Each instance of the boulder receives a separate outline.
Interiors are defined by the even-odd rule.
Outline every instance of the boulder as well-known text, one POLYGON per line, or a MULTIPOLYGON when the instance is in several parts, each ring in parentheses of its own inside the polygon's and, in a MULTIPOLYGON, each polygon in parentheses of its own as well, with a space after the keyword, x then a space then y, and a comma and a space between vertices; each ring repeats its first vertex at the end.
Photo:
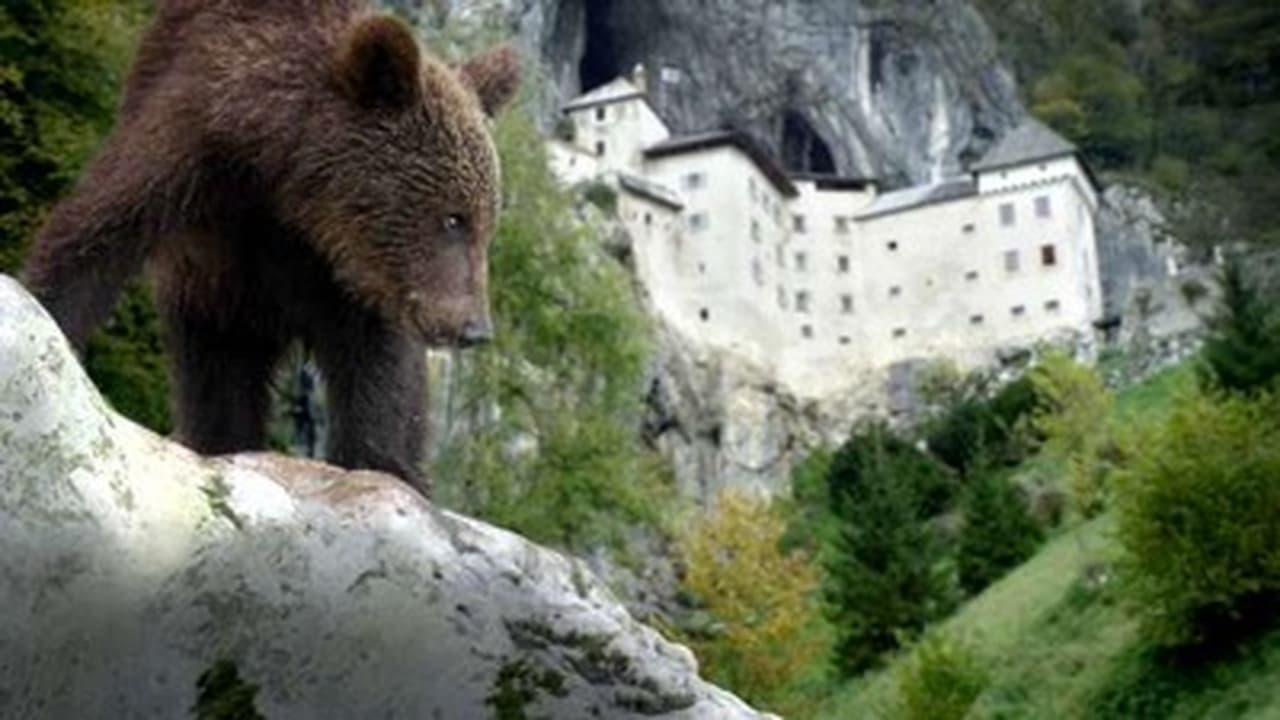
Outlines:
POLYGON ((582 563, 484 523, 437 508, 395 478, 265 453, 205 459, 114 414, 91 384, 55 324, 15 281, 0 275, 0 605, 0 718, 86 717, 169 718, 221 716, 212 708, 252 708, 265 718, 763 718, 732 695, 700 680, 691 653, 633 619, 582 563))

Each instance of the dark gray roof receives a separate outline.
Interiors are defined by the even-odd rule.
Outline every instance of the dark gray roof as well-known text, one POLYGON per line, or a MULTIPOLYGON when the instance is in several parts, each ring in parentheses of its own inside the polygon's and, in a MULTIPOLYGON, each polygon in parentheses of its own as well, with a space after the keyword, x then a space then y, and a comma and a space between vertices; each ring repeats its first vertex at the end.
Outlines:
POLYGON ((1005 135, 985 156, 970 167, 972 171, 990 170, 1078 153, 1077 147, 1035 118, 1027 117, 1017 126, 1009 131, 1005 135))
POLYGON ((860 220, 866 220, 911 209, 976 195, 976 187, 970 179, 965 177, 948 179, 934 184, 917 186, 882 194, 854 217, 860 220))
POLYGON ((618 173, 618 179, 620 187, 625 190, 676 211, 683 210, 683 204, 680 200, 679 196, 670 190, 660 185, 627 173, 618 173))

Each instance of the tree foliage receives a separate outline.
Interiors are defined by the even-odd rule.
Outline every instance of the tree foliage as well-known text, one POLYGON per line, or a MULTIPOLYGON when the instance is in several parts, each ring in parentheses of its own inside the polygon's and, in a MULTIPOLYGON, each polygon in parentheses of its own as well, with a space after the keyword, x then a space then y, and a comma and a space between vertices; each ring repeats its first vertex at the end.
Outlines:
POLYGON ((1211 319, 1202 354, 1203 363, 1201 378, 1203 384, 1229 391, 1247 393, 1266 388, 1280 375, 1280 320, 1274 308, 1273 298, 1269 297, 1258 287, 1248 281, 1239 260, 1233 259, 1224 266, 1220 278, 1221 296, 1216 313, 1211 319))
POLYGON ((1257 399, 1200 393, 1181 397, 1162 425, 1140 435, 1131 465, 1116 475, 1117 537, 1122 549, 1126 596, 1149 638, 1159 645, 1183 645, 1232 639, 1255 624, 1280 619, 1280 524, 1276 518, 1280 507, 1280 405, 1274 397, 1264 395, 1257 399))
POLYGON ((681 544, 685 570, 684 586, 699 599, 716 621, 719 630, 691 641, 708 677, 743 694, 745 698, 782 711, 788 708, 778 706, 786 689, 825 656, 827 645, 822 627, 817 595, 818 571, 807 551, 785 552, 781 544, 785 524, 781 512, 763 500, 737 491, 726 491, 717 498, 714 508, 685 535, 681 544))
POLYGON ((1107 477, 1118 458, 1118 448, 1111 439, 1113 431, 1109 418, 1114 399, 1095 370, 1077 363, 1062 353, 1049 353, 1029 374, 1041 403, 1032 420, 1032 426, 1044 441, 1043 450, 1049 456, 1065 464, 1068 471, 1068 491, 1076 511, 1086 517, 1092 517, 1105 509, 1107 496, 1107 477))
POLYGON ((914 647, 909 657, 897 665, 894 672, 896 701, 891 716, 903 720, 963 720, 988 683, 990 675, 975 652, 960 639, 931 631, 914 647))
POLYGON ((827 613, 836 637, 834 662, 839 671, 850 676, 874 666, 884 654, 949 610, 953 602, 951 578, 944 561, 946 554, 936 530, 929 523, 939 482, 946 475, 933 461, 878 422, 858 428, 832 459, 828 480, 835 535, 822 556, 827 613))
POLYGON ((967 593, 976 594, 1033 555, 1044 539, 1044 530, 1031 515, 1026 491, 999 472, 980 473, 968 483, 962 505, 964 524, 958 543, 956 564, 959 582, 967 593))

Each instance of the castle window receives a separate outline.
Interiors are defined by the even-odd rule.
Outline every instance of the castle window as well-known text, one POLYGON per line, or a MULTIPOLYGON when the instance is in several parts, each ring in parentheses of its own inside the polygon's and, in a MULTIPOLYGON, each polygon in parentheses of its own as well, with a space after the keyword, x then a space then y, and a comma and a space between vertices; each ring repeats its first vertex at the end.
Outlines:
POLYGON ((748 182, 749 194, 752 200, 755 200, 757 195, 757 187, 755 181, 753 177, 748 177, 748 182))
POLYGON ((851 344, 851 338, 848 336, 839 336, 839 344, 843 346, 851 344))
POLYGON ((839 273, 846 274, 850 271, 850 261, 849 257, 845 255, 842 255, 837 257, 837 268, 839 273))
POLYGON ((652 225, 652 213, 646 212, 644 215, 644 222, 646 226, 652 225))
POLYGON ((1050 200, 1049 196, 1039 196, 1034 199, 1034 207, 1036 216, 1040 218, 1049 218, 1052 216, 1050 200))
POLYGON ((907 332, 905 328, 900 327, 893 329, 892 334, 893 339, 900 339, 906 336, 907 332))
POLYGON ((756 285, 762 287, 764 283, 764 273, 763 266, 759 258, 753 258, 751 266, 753 279, 756 285))
POLYGON ((968 271, 965 275, 965 280, 971 282, 977 281, 979 277, 978 271, 968 271))
POLYGON ((785 310, 788 308, 788 296, 786 291, 782 286, 778 286, 777 291, 777 303, 780 309, 785 310))
POLYGON ((1014 250, 1004 252, 1004 266, 1006 271, 1010 273, 1014 273, 1018 271, 1020 266, 1018 251, 1014 250))
POLYGON ((1013 226, 1016 221, 1016 213, 1014 203, 1004 203, 999 206, 999 217, 1001 226, 1013 226))
POLYGON ((751 236, 754 242, 760 242, 761 238, 761 229, 758 220, 753 218, 751 221, 751 236))
POLYGON ((1057 265, 1056 254, 1056 250, 1055 246, 1051 244, 1041 246, 1041 257, 1043 266, 1050 267, 1057 265))
POLYGON ((699 189, 705 185, 705 174, 700 172, 688 173, 684 178, 684 185, 686 189, 691 190, 699 189))
POLYGON ((1011 308, 1011 315, 1015 317, 1021 317, 1025 315, 1026 309, 1024 305, 1018 305, 1011 308))
POLYGON ((802 325, 801 328, 801 334, 803 338, 808 339, 812 339, 814 335, 813 328, 811 325, 802 325))
POLYGON ((845 294, 841 296, 841 310, 843 314, 852 314, 854 309, 853 295, 845 294))
POLYGON ((602 141, 597 141, 595 145, 596 155, 603 157, 606 151, 606 144, 602 141))
POLYGON ((899 297, 901 294, 901 286, 895 286, 897 285, 889 287, 889 297, 899 297))
POLYGON ((975 314, 970 317, 970 324, 976 326, 981 326, 984 322, 984 316, 980 314, 975 314))
POLYGON ((1060 304, 1058 300, 1050 300, 1044 303, 1044 307, 1047 313, 1056 314, 1060 309, 1060 304))
POLYGON ((602 121, 606 120, 607 116, 607 106, 601 106, 596 108, 595 115, 597 121, 602 121))
POLYGON ((963 225, 962 230, 963 234, 972 234, 976 231, 976 227, 974 223, 970 223, 963 225))
POLYGON ((776 261, 779 268, 785 268, 785 253, 782 245, 777 245, 775 248, 776 261))
POLYGON ((808 313, 810 309, 810 297, 808 291, 798 291, 795 295, 795 311, 802 313, 808 313))
POLYGON ((700 231, 705 229, 709 226, 708 216, 704 213, 695 213, 690 215, 688 221, 689 229, 692 231, 700 231))
POLYGON ((807 255, 803 252, 796 252, 794 256, 795 267, 798 272, 805 272, 807 265, 807 255))
POLYGON ((702 308, 699 314, 702 321, 705 322, 709 321, 709 316, 710 314, 708 308, 702 308))
POLYGON ((835 232, 838 234, 847 234, 849 230, 848 218, 843 216, 836 216, 834 219, 835 232))
POLYGON ((698 266, 699 273, 705 275, 706 273, 706 267, 705 263, 699 263, 698 266))
POLYGON ((888 251, 893 252, 897 252, 899 245, 897 241, 889 241, 886 245, 888 251))
POLYGON ((806 224, 805 215, 797 214, 792 216, 792 223, 794 232, 798 233, 802 233, 806 232, 806 224))

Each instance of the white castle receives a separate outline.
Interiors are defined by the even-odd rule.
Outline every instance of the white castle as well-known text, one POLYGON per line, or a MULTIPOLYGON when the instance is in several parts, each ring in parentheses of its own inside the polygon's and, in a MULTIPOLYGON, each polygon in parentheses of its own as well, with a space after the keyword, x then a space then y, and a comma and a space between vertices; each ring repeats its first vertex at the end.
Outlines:
POLYGON ((847 386, 856 375, 918 358, 947 357, 969 367, 991 362, 999 350, 1066 334, 1091 337, 1102 308, 1094 219, 1099 204, 1097 183, 1072 145, 1035 120, 1024 120, 963 177, 882 193, 873 180, 788 174, 742 135, 722 131, 675 138, 647 100, 643 68, 630 78, 619 78, 566 104, 567 137, 550 143, 553 166, 564 182, 604 181, 618 190, 617 214, 632 234, 637 272, 657 313, 683 334, 762 364, 800 396, 819 397, 847 386))

